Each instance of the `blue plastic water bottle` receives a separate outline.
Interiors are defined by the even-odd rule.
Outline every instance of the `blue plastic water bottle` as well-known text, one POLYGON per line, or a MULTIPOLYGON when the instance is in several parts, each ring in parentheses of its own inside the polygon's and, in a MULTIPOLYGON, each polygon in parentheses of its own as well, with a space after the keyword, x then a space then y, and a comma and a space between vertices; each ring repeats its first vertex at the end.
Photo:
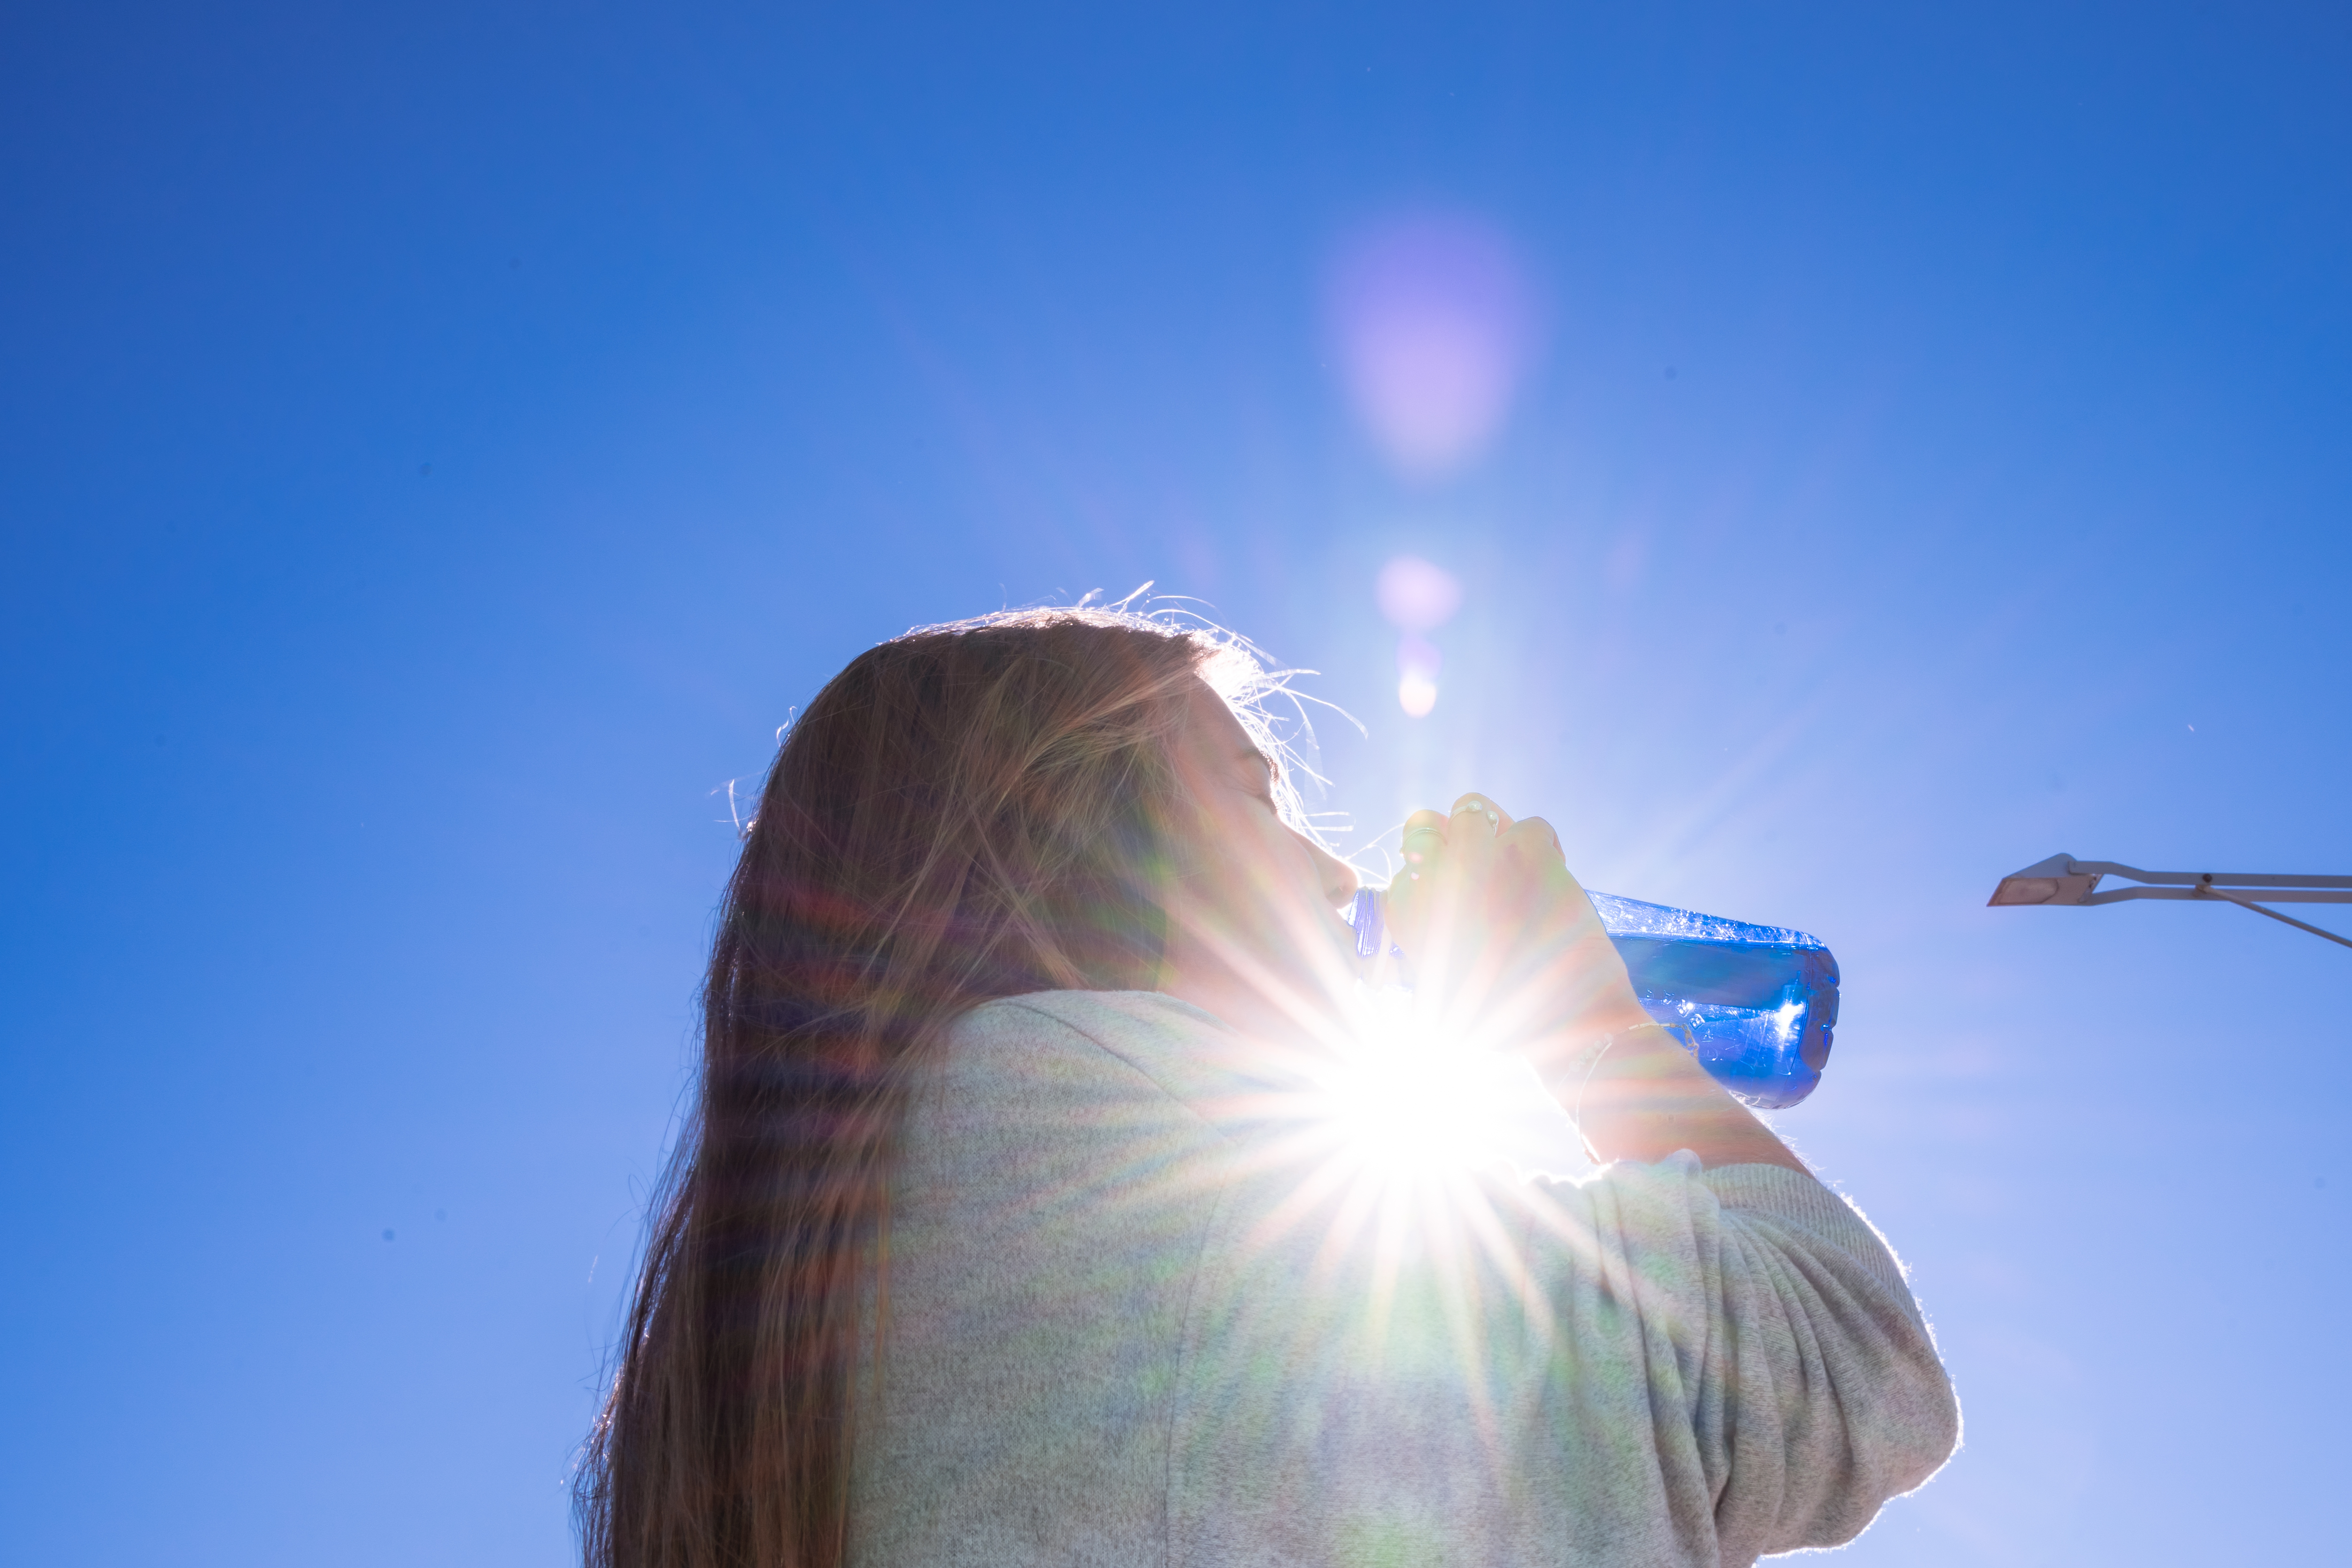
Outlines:
MULTIPOLYGON (((1626 964, 1635 993, 1652 1016, 1675 1029, 1708 1073, 1750 1105, 1771 1110, 1798 1104, 1816 1087, 1831 1050, 1838 1009, 1839 970, 1826 943, 1801 931, 1748 923, 1589 890, 1590 900, 1626 964)), ((1360 958, 1380 956, 1384 932, 1384 894, 1360 891, 1350 916, 1360 958)))

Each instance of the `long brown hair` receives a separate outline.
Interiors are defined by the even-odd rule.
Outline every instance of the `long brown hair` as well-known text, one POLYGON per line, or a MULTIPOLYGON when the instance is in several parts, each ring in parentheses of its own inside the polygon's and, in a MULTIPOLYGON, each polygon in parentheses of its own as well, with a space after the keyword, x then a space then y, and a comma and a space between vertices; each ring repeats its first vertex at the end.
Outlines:
POLYGON ((1017 611, 915 632, 868 650, 829 683, 787 731, 727 891, 707 980, 699 1098, 664 1182, 614 1382, 574 1489, 588 1568, 840 1568, 846 1555, 850 1398, 862 1291, 872 1279, 896 1138, 910 1082, 957 1016, 983 999, 1044 990, 1151 988, 1165 931, 1160 892, 1181 850, 1174 826, 1182 805, 1170 748, 1197 678, 1237 698, 1263 675, 1245 652, 1202 633, 1114 609, 1017 611))

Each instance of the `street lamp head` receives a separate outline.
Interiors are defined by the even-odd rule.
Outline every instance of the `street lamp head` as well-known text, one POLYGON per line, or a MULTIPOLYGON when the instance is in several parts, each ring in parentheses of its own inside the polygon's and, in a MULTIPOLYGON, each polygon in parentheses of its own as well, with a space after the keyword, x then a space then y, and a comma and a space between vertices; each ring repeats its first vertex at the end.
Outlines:
POLYGON ((2100 879, 2100 873, 2076 870, 2077 864, 2070 855, 2059 854, 2002 879, 1988 902, 1988 907, 2038 905, 2080 905, 2085 903, 2100 879))

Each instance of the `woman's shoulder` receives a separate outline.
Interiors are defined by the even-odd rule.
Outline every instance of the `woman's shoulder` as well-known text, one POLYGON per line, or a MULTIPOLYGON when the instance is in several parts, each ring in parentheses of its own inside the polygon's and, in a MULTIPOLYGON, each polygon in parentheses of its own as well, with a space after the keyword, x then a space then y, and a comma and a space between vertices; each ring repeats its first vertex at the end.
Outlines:
POLYGON ((973 1007, 959 1020, 952 1033, 958 1037, 1007 1033, 1034 1033, 1058 1027, 1115 1048, 1114 1042, 1169 1038, 1191 1041, 1205 1036, 1230 1035, 1226 1026, 1204 1010, 1161 992, 1055 990, 996 998, 973 1007))
POLYGON ((1002 1078, 1093 1071, 1139 1079, 1216 1121, 1236 1095, 1245 1094, 1264 1082, 1265 1056, 1213 1016, 1192 1005, 1159 992, 1065 990, 997 998, 971 1009, 950 1028, 946 1051, 953 1067, 1002 1078))

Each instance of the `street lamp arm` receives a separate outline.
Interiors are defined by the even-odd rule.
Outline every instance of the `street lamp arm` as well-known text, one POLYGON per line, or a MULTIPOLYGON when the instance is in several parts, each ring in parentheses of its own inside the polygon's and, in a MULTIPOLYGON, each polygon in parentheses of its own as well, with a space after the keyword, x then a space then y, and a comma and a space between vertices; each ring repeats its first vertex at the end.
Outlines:
POLYGON ((2352 895, 2352 876, 2324 876, 2283 874, 2151 872, 2110 861, 2079 861, 2067 858, 2072 873, 2125 877, 2137 882, 2160 886, 2187 887, 2226 887, 2313 889, 2342 889, 2352 895))
POLYGON ((2263 906, 2272 902, 2352 903, 2352 877, 2290 874, 2152 872, 2111 861, 2082 861, 2062 853, 2002 879, 1989 901, 1990 907, 2044 906, 2080 907, 2141 900, 2219 900, 2231 903, 2350 948, 2352 940, 2263 906), (2097 890, 2101 879, 2118 877, 2141 885, 2097 890))

